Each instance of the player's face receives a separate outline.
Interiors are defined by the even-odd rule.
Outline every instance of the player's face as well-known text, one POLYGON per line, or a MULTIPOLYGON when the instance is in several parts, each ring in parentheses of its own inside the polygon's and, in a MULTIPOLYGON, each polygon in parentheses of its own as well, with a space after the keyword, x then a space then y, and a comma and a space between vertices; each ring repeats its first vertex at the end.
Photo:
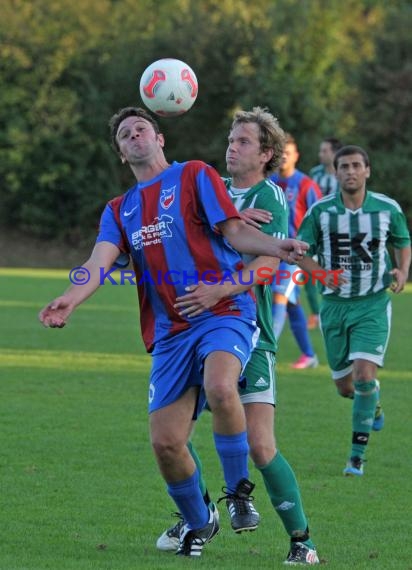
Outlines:
POLYGON ((370 168, 366 166, 362 155, 355 153, 356 154, 340 157, 338 160, 336 175, 341 188, 345 192, 352 194, 364 189, 366 185, 366 182, 370 175, 370 168))
POLYGON ((320 144, 319 153, 319 160, 322 165, 327 166, 331 165, 333 163, 334 155, 334 154, 331 143, 327 142, 323 142, 320 144))
POLYGON ((295 169, 295 166, 299 158, 299 154, 296 145, 292 143, 287 143, 284 148, 280 168, 280 172, 288 176, 292 174, 295 169))
POLYGON ((259 135, 259 126, 255 123, 239 123, 230 133, 228 139, 228 145, 226 153, 226 161, 228 173, 234 176, 245 176, 253 173, 261 177, 265 176, 265 166, 272 156, 273 151, 262 151, 260 146, 259 135))
POLYGON ((122 121, 119 126, 116 137, 120 152, 123 161, 128 162, 130 165, 148 162, 161 152, 164 145, 164 140, 162 135, 155 132, 153 125, 144 118, 133 116, 129 116, 122 121))

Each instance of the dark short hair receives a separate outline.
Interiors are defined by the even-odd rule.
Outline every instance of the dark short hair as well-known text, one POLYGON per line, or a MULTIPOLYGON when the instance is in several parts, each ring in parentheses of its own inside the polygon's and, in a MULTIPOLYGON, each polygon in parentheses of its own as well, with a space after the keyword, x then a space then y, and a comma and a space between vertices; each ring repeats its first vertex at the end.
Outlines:
POLYGON ((296 148, 298 151, 298 145, 296 140, 290 133, 286 132, 285 133, 285 145, 288 144, 293 144, 296 148))
POLYGON ((355 154, 360 154, 363 158, 366 167, 370 166, 369 156, 364 149, 358 146, 354 145, 346 145, 341 148, 334 156, 334 166, 335 170, 337 170, 339 158, 350 155, 355 154))
POLYGON ((110 118, 109 123, 111 142, 114 149, 119 153, 119 148, 116 137, 119 126, 123 120, 130 116, 134 116, 142 118, 151 123, 156 133, 160 133, 159 126, 157 122, 145 109, 137 107, 126 107, 121 109, 110 118))
POLYGON ((323 138, 322 142, 325 142, 330 144, 333 151, 335 153, 343 147, 343 143, 337 138, 333 137, 323 138))

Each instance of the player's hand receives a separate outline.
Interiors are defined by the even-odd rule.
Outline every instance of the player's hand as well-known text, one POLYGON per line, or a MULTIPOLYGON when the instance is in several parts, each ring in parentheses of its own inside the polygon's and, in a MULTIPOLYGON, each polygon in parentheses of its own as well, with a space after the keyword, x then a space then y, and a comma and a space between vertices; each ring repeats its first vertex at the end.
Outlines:
POLYGON ((295 264, 302 260, 309 248, 309 245, 305 242, 299 240, 287 238, 289 239, 280 240, 278 247, 279 251, 277 257, 285 261, 289 264, 295 264))
POLYGON ((255 208, 249 208, 239 212, 240 218, 248 224, 260 230, 262 223, 270 223, 273 218, 272 212, 266 210, 255 208))
POLYGON ((348 283, 348 279, 343 276, 343 271, 341 268, 340 270, 336 270, 328 272, 324 278, 324 283, 325 287, 333 290, 337 289, 344 284, 348 283))
POLYGON ((404 273, 404 272, 397 268, 394 268, 390 273, 393 277, 393 281, 390 288, 392 292, 396 293, 400 293, 404 288, 407 281, 408 275, 404 273))
POLYGON ((45 327, 58 328, 64 327, 68 318, 74 309, 75 307, 73 302, 68 297, 63 295, 55 299, 45 307, 42 310, 39 314, 39 319, 45 327))
POLYGON ((180 316, 193 317, 198 316, 206 310, 216 305, 223 297, 228 296, 224 284, 219 283, 212 283, 206 284, 200 281, 200 283, 186 287, 185 290, 189 292, 182 296, 176 298, 176 302, 174 306, 180 316))

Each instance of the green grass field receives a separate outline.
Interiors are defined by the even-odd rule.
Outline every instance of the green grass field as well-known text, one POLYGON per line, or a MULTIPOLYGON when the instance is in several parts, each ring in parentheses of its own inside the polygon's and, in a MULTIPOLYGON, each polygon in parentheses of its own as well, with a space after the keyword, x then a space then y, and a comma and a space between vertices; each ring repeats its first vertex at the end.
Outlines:
MULTIPOLYGON (((222 532, 198 560, 183 559, 155 550, 156 537, 174 521, 169 515, 174 508, 158 472, 148 441, 147 412, 147 381, 151 358, 144 353, 138 327, 136 293, 134 286, 105 286, 72 316, 70 324, 63 330, 44 329, 36 319, 39 309, 68 286, 67 271, 2 269, 0 275, 1 461, 1 520, 0 570, 151 570, 175 568, 264 569, 281 568, 288 549, 288 539, 268 500, 260 477, 251 464, 251 478, 257 483, 255 503, 263 518, 258 532, 236 536, 230 529, 227 513, 221 508, 222 532)), ((291 372, 288 364, 299 355, 288 330, 282 335, 278 360, 278 398, 277 436, 279 447, 296 471, 314 539, 323 563, 331 569, 412 569, 411 526, 412 499, 411 414, 412 347, 412 286, 395 298, 392 335, 385 368, 380 375, 386 419, 385 430, 372 434, 364 478, 354 479, 341 476, 350 445, 350 402, 337 397, 328 372, 319 331, 312 334, 322 365, 315 370, 291 372)), ((213 446, 209 413, 202 416, 193 439, 202 457, 209 489, 218 498, 223 481, 213 446)))

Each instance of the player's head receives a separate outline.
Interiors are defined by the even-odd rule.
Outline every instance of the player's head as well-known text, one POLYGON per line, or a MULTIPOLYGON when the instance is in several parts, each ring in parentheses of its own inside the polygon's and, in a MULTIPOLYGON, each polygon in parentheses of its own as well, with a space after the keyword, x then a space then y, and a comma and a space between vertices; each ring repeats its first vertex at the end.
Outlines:
POLYGON ((322 165, 327 166, 332 166, 333 164, 334 157, 337 151, 343 146, 342 142, 338 139, 333 137, 328 137, 330 138, 325 138, 321 141, 319 149, 319 160, 322 165))
POLYGON ((120 128, 129 117, 135 117, 147 123, 152 127, 155 134, 160 136, 160 130, 156 120, 146 110, 139 107, 124 107, 112 116, 109 122, 110 134, 110 138, 113 147, 121 156, 119 135, 121 130, 120 128))
POLYGON ((339 184, 343 191, 352 194, 360 190, 364 190, 366 186, 366 182, 370 175, 370 163, 368 155, 364 149, 355 145, 348 145, 341 148, 336 154, 334 160, 334 165, 339 184))
POLYGON ((361 156, 364 163, 365 167, 370 168, 370 162, 369 157, 366 151, 362 147, 355 145, 347 145, 342 147, 336 153, 334 159, 334 166, 337 171, 340 158, 346 156, 357 154, 361 156))
POLYGON ((295 170, 295 166, 299 159, 299 153, 297 143, 293 136, 289 133, 285 133, 285 143, 283 151, 282 158, 280 165, 280 173, 284 176, 289 176, 293 174, 295 170))
POLYGON ((232 175, 237 168, 252 168, 259 169, 260 173, 265 177, 279 165, 282 155, 284 140, 284 133, 277 120, 266 108, 255 107, 250 111, 237 111, 234 115, 228 139, 229 143, 226 154, 227 167, 232 175))

